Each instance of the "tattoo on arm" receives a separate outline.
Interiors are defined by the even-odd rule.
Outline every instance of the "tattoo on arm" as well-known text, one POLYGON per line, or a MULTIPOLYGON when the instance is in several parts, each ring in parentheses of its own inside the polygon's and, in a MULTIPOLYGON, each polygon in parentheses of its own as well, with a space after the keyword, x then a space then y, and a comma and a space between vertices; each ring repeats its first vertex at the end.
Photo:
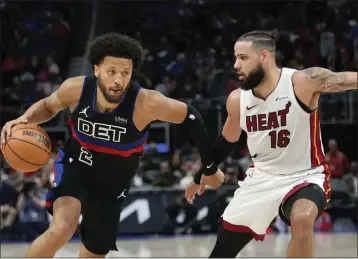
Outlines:
POLYGON ((316 82, 314 84, 318 86, 318 91, 323 92, 338 92, 352 89, 352 84, 349 83, 347 79, 348 79, 348 74, 344 72, 336 73, 324 68, 317 67, 313 67, 303 70, 303 71, 307 79, 312 82, 312 81, 316 82))

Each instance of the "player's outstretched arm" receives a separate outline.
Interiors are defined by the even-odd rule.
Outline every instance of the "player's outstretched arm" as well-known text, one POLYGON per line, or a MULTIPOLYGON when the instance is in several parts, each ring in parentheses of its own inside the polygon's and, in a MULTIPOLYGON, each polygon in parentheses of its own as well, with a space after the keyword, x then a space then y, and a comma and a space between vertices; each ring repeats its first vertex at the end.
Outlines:
POLYGON ((78 77, 74 78, 70 78, 63 82, 57 91, 53 92, 50 96, 40 100, 34 104, 22 115, 18 118, 12 121, 7 122, 4 126, 1 133, 1 139, 3 145, 8 137, 10 137, 12 127, 20 123, 32 123, 39 124, 47 121, 51 119, 60 111, 66 108, 77 104, 81 94, 84 77, 78 77))
POLYGON ((185 191, 185 196, 188 202, 192 204, 196 194, 201 195, 204 191, 206 185, 216 188, 220 187, 224 181, 224 175, 220 170, 216 170, 220 164, 232 151, 237 141, 239 140, 241 132, 240 121, 240 90, 235 90, 229 95, 226 106, 228 114, 222 133, 218 136, 213 145, 210 149, 210 153, 199 171, 195 174, 193 183, 189 184, 185 191))
MULTIPOLYGON (((215 173, 211 169, 211 167, 217 168, 228 155, 232 152, 235 145, 239 139, 241 134, 240 119, 240 91, 241 90, 237 89, 230 94, 228 98, 226 106, 228 114, 228 116, 224 125, 222 133, 218 136, 210 150, 209 158, 205 160, 207 164, 203 164, 201 172, 205 176, 209 176, 215 173)), ((200 179, 197 173, 194 182, 199 183, 200 179)))
POLYGON ((188 104, 166 97, 160 93, 156 91, 150 90, 146 90, 145 96, 146 95, 143 108, 146 113, 150 118, 149 121, 154 121, 158 120, 182 125, 190 134, 193 140, 197 146, 199 150, 202 160, 204 160, 207 156, 211 145, 210 138, 201 115, 195 108, 188 104))
POLYGON ((327 69, 319 67, 312 67, 301 71, 302 74, 305 78, 306 83, 313 87, 314 92, 340 92, 350 90, 357 90, 358 82, 358 72, 333 72, 327 69))

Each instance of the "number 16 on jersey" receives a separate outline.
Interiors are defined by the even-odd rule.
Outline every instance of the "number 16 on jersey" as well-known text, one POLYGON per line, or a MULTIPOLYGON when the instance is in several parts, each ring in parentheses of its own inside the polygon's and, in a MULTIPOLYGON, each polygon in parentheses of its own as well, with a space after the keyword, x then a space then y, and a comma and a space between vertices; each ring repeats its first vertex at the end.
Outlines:
POLYGON ((274 131, 269 132, 269 135, 271 139, 271 148, 275 148, 280 147, 278 148, 283 148, 287 147, 290 142, 290 137, 289 139, 290 133, 288 130, 284 129, 278 132, 274 130, 274 131))

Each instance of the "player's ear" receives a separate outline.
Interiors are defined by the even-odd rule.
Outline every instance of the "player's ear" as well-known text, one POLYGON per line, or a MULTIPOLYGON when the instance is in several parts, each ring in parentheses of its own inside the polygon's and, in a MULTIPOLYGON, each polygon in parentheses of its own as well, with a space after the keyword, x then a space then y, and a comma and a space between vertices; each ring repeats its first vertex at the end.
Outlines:
POLYGON ((263 50, 260 55, 260 60, 263 64, 264 63, 268 61, 269 53, 267 50, 263 50))
POLYGON ((98 65, 94 65, 94 73, 97 78, 99 77, 99 66, 98 65))

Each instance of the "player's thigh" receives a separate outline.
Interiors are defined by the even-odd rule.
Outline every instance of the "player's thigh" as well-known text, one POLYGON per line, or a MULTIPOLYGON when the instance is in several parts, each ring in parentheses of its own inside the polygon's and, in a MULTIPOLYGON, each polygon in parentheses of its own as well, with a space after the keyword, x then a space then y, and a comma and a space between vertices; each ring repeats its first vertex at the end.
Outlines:
POLYGON ((62 197, 71 197, 71 200, 75 199, 80 206, 80 210, 83 208, 84 204, 87 200, 88 196, 88 177, 80 170, 74 166, 75 165, 59 162, 55 162, 54 167, 54 180, 52 186, 53 186, 48 192, 46 198, 46 207, 50 214, 53 214, 54 205, 57 200, 62 197))
MULTIPOLYGON (((296 192, 282 203, 279 210, 280 216, 285 223, 289 225, 290 225, 290 223, 291 213, 295 203, 299 200, 305 199, 311 202, 312 206, 316 206, 317 208, 317 213, 316 218, 320 216, 323 212, 325 210, 326 200, 324 191, 316 184, 309 184, 296 192)), ((308 208, 301 208, 306 210, 308 208)))
MULTIPOLYGON (((316 217, 320 216, 325 209, 329 200, 331 192, 328 176, 325 166, 322 166, 311 170, 307 170, 307 173, 303 173, 299 180, 293 183, 287 191, 280 206, 279 213, 281 218, 286 224, 290 225, 290 219, 293 207, 296 201, 304 199, 310 201, 308 206, 316 206, 317 210, 314 209, 317 213, 316 217)), ((302 210, 307 210, 307 208, 302 208, 302 210)))
POLYGON ((253 174, 250 170, 247 173, 248 175, 236 191, 234 196, 225 210, 223 214, 223 227, 227 230, 235 232, 249 232, 257 240, 263 240, 266 231, 272 221, 277 215, 280 204, 280 197, 283 191, 277 184, 277 180, 273 177, 255 170, 253 174))
POLYGON ((118 233, 120 215, 123 202, 123 198, 117 198, 117 196, 109 195, 105 189, 96 187, 97 188, 91 189, 89 196, 88 202, 83 210, 83 219, 80 227, 82 242, 86 249, 90 252, 99 255, 107 254, 111 250, 117 250, 116 244, 116 240, 118 233))

